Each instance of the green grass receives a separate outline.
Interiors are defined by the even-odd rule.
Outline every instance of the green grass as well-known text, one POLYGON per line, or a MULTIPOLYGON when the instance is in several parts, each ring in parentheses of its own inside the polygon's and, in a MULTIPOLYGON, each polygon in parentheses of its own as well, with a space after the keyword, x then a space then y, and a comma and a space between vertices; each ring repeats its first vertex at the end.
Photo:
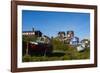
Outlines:
POLYGON ((70 49, 66 51, 63 53, 57 53, 59 52, 55 53, 55 52, 49 55, 43 56, 35 56, 37 55, 33 56, 27 55, 23 56, 23 62, 29 62, 42 61, 51 61, 64 60, 76 60, 85 59, 89 59, 90 57, 90 52, 89 54, 90 50, 88 49, 84 50, 86 51, 81 52, 77 52, 75 49, 75 48, 71 49, 70 49))

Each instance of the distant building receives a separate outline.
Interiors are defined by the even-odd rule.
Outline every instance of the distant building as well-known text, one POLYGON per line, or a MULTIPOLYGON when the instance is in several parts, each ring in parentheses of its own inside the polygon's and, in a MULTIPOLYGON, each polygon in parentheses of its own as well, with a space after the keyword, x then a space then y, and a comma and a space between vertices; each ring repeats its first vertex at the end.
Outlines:
POLYGON ((42 32, 40 31, 34 30, 34 28, 32 28, 32 31, 24 31, 23 30, 22 35, 29 36, 34 36, 41 37, 42 36, 42 32))
POLYGON ((71 45, 77 46, 79 42, 79 38, 77 37, 73 37, 70 42, 71 45))
POLYGON ((30 35, 35 35, 35 32, 33 31, 24 31, 23 30, 22 35, 27 35, 25 36, 30 35))
POLYGON ((58 32, 58 37, 60 41, 64 42, 65 32, 61 31, 62 32, 58 32))
POLYGON ((64 43, 67 44, 77 45, 79 42, 79 38, 74 36, 74 31, 67 31, 66 35, 65 32, 59 32, 58 35, 58 39, 64 43))
POLYGON ((71 40, 73 40, 74 36, 74 31, 67 31, 67 32, 64 37, 64 43, 66 44, 70 44, 71 40))
POLYGON ((38 37, 41 37, 42 36, 42 32, 40 31, 35 31, 35 35, 38 37))
POLYGON ((70 39, 74 37, 74 31, 67 31, 67 36, 66 34, 67 38, 69 38, 70 39))
POLYGON ((77 47, 77 51, 84 51, 85 49, 89 49, 90 47, 90 41, 87 39, 83 39, 83 41, 82 39, 80 43, 77 47))
POLYGON ((90 41, 88 39, 85 39, 81 40, 81 43, 86 45, 84 46, 87 48, 91 47, 90 46, 90 41))
POLYGON ((63 38, 65 37, 65 32, 58 32, 58 37, 63 38))
POLYGON ((84 44, 79 44, 76 48, 78 52, 86 50, 85 49, 84 44))

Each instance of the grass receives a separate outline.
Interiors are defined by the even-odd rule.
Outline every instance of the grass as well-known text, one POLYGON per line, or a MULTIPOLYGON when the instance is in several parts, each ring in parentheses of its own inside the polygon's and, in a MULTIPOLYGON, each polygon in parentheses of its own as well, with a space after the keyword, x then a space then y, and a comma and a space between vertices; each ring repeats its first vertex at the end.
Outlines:
POLYGON ((23 58, 23 62, 30 62, 43 61, 51 61, 64 60, 76 60, 85 59, 89 59, 90 57, 90 52, 89 54, 90 50, 88 49, 87 49, 82 52, 75 51, 77 50, 75 48, 71 49, 73 48, 70 49, 66 51, 63 52, 65 53, 59 52, 53 52, 52 54, 43 56, 37 55, 38 56, 34 55, 36 56, 32 55, 34 56, 26 55, 24 55, 23 58))

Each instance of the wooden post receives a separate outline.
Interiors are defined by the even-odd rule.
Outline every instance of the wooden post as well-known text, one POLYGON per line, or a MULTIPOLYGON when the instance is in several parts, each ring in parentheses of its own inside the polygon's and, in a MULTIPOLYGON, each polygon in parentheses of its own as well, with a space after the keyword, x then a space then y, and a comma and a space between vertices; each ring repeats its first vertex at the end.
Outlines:
POLYGON ((26 54, 27 56, 28 54, 28 41, 27 43, 26 54))

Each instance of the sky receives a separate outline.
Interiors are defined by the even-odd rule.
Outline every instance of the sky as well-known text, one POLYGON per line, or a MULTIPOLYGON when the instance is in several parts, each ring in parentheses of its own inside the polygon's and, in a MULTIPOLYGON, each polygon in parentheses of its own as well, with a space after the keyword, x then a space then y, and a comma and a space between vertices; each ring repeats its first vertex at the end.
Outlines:
POLYGON ((76 36, 80 38, 80 39, 89 38, 90 38, 90 14, 88 13, 81 13, 77 12, 79 13, 73 12, 59 12, 45 11, 41 11, 27 10, 23 10, 22 13, 22 31, 31 31, 33 27, 35 30, 39 30, 44 34, 42 35, 46 35, 50 37, 56 37, 59 31, 64 31, 65 33, 70 30, 73 30, 75 35, 76 36))

